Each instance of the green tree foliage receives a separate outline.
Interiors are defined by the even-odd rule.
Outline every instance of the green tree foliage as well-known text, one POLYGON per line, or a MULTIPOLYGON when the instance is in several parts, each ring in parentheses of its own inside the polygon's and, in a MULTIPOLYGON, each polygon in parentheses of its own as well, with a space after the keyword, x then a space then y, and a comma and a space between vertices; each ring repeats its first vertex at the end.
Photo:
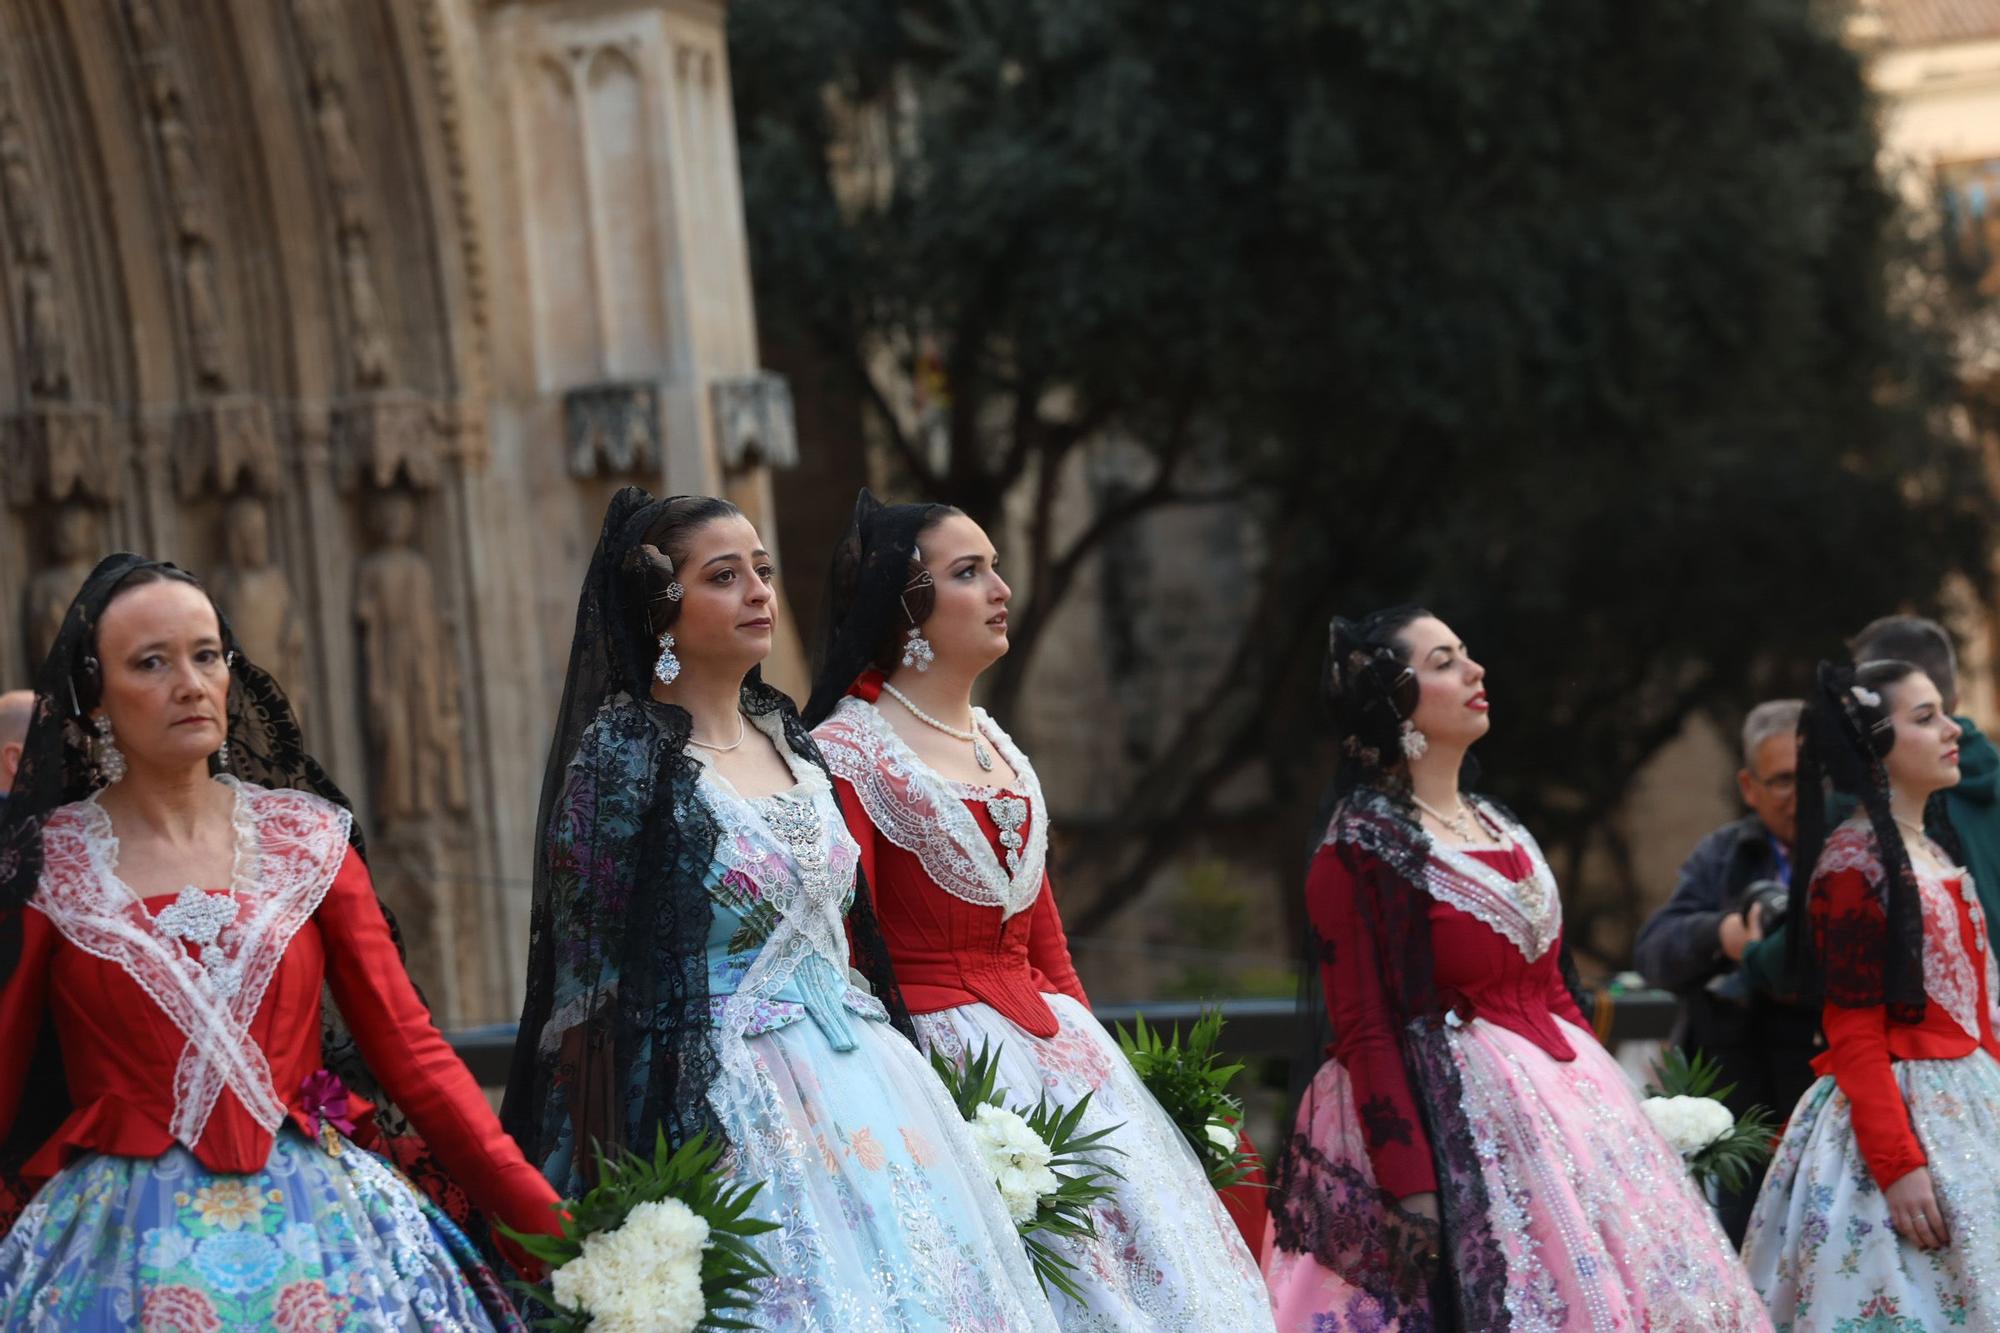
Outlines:
POLYGON ((1843 634, 1887 607, 1926 603, 1950 570, 1983 578, 1987 497, 1972 460, 1937 425, 1951 388, 1944 356, 1883 294, 1890 201, 1859 69, 1808 0, 1231 0, 737 0, 731 10, 732 55, 760 316, 842 379, 901 462, 909 489, 991 519, 1014 488, 1028 487, 1031 549, 1012 553, 1026 586, 997 702, 1010 703, 1052 611, 1107 538, 1166 504, 1235 504, 1261 528, 1259 575, 1244 588, 1238 651, 1174 726, 1172 763, 1156 764, 1080 854, 1110 890, 1103 911, 1205 827, 1216 784, 1252 771, 1304 811, 1326 776, 1314 698, 1326 617, 1417 596, 1454 623, 1493 670, 1495 732, 1483 751, 1489 780, 1555 848, 1575 848, 1627 794, 1633 774, 1696 710, 1737 708, 1758 688, 1798 687, 1843 634), (1046 521, 1059 463, 1106 432, 1150 451, 1155 480, 1109 503, 1079 536, 1046 521), (897 395, 934 347, 950 396, 926 424, 897 395), (871 189, 837 194, 828 161, 872 163, 871 189))

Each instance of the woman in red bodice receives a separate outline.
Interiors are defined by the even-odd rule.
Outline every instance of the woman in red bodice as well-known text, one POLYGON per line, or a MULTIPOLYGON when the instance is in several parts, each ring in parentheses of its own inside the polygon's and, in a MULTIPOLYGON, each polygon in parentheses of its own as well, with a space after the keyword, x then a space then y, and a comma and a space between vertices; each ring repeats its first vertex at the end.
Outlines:
POLYGON ((879 505, 864 491, 834 566, 831 631, 806 717, 831 771, 907 1004, 927 1045, 959 1061, 988 1045, 998 1053, 1002 1090, 1015 1105, 1031 1105, 1045 1095, 1065 1107, 1090 1095, 1083 1131, 1115 1126, 1117 1192, 1095 1211, 1096 1238, 1066 1242, 1085 1301, 1051 1293, 1059 1320, 1069 1327, 1237 1332, 1270 1327, 1268 1301, 1253 1259, 1188 1143, 1096 1020, 1076 974, 1046 872, 1048 810, 1032 764, 998 724, 969 701, 977 676, 1007 650, 1007 590, 988 536, 966 515, 942 505, 879 505))
POLYGON ((303 748, 288 706, 268 676, 242 659, 206 592, 174 566, 121 554, 102 561, 77 597, 37 682, 36 710, 13 793, 0 820, 0 1131, 10 1187, 25 1206, 0 1244, 0 1325, 10 1328, 278 1329, 520 1327, 494 1275, 463 1232, 374 1153, 376 1108, 347 1090, 323 1049, 322 988, 329 989, 364 1067, 423 1138, 400 1162, 429 1161, 480 1209, 520 1230, 553 1230, 557 1196, 502 1132, 479 1089, 435 1029, 408 976, 359 852, 350 810, 303 748))
POLYGON ((2000 1329, 2000 1094, 2000 979, 1975 885, 1952 851, 1948 820, 1932 820, 1938 840, 1925 831, 1930 797, 1957 784, 1959 731, 1927 674, 1907 662, 1877 661, 1850 670, 1825 665, 1800 729, 1800 822, 1791 911, 1793 963, 1806 994, 1819 998, 1827 1049, 1813 1065, 1821 1076, 1794 1110, 1753 1212, 1744 1256, 1778 1328, 2000 1329), (1859 802, 1851 816, 1826 831, 1821 782, 1859 802))
POLYGON ((1555 880, 1531 834, 1496 804, 1459 789, 1467 751, 1490 727, 1485 672, 1446 624, 1408 605, 1332 626, 1326 688, 1340 743, 1339 800, 1307 877, 1306 898, 1319 984, 1308 1030, 1325 1057, 1301 1100, 1292 1136, 1277 1159, 1265 1269, 1281 1329, 1446 1330, 1565 1329, 1758 1330, 1768 1325, 1713 1213, 1694 1189, 1681 1160, 1648 1122, 1622 1070, 1590 1031, 1573 996, 1555 880))

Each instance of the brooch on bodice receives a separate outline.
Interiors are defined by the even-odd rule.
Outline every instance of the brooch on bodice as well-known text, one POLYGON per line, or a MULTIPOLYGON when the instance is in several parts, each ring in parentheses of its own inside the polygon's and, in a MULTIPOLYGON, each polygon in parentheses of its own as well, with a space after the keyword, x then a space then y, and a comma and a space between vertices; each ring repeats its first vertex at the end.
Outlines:
POLYGON ((208 981, 215 992, 225 999, 233 997, 241 987, 241 963, 228 957, 218 942, 222 930, 236 920, 240 903, 231 895, 205 893, 191 886, 183 889, 173 904, 159 913, 155 920, 160 931, 170 937, 184 940, 199 947, 199 958, 208 981))
POLYGON ((1018 873, 1022 858, 1021 853, 1026 841, 1021 832, 1028 814, 1027 802, 1021 797, 1002 794, 987 799, 984 804, 999 832, 999 841, 1005 852, 1005 859, 1010 874, 1018 873))

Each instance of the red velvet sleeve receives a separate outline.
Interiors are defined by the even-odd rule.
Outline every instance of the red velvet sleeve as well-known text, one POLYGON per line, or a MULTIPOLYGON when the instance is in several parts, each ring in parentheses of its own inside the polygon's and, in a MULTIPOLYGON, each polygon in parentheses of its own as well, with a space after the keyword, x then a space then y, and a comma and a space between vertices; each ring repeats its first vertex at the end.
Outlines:
MULTIPOLYGON (((1885 1189, 1907 1173, 1927 1163, 1892 1070, 1888 1042, 1888 1015, 1882 1006, 1846 1007, 1828 1002, 1820 1017, 1828 1045, 1827 1058, 1837 1085, 1849 1100, 1857 1145, 1878 1186, 1885 1189)), ((1817 944, 1824 950, 1832 939, 1858 949, 1880 940, 1887 927, 1880 894, 1859 869, 1827 873, 1814 881, 1808 903, 1817 944)))
POLYGON ((1048 876, 1044 874, 1039 898, 1032 908, 1027 945, 1029 961, 1059 992, 1070 997, 1089 1010, 1090 1004, 1075 969, 1048 876))
MULTIPOLYGON (((21 935, 19 959, 0 996, 0 1139, 12 1131, 35 1053, 46 1008, 49 966, 60 935, 39 911, 24 906, 13 910, 21 935)), ((14 929, 12 925, 0 922, 0 930, 14 929)))
POLYGON ((1357 1113, 1378 1185, 1397 1199, 1437 1190, 1430 1144, 1417 1111, 1383 987, 1373 937, 1356 909, 1354 878, 1332 846, 1322 846, 1312 862, 1306 885, 1307 912, 1323 946, 1321 976, 1335 1033, 1333 1051, 1350 1078, 1357 1113))
POLYGON ((325 941, 328 983, 371 1071, 410 1118, 446 1170, 452 1174, 481 1209, 517 1231, 554 1234, 558 1229, 556 1192, 504 1132, 477 1083, 438 1032, 398 956, 364 863, 350 850, 316 916, 325 941))

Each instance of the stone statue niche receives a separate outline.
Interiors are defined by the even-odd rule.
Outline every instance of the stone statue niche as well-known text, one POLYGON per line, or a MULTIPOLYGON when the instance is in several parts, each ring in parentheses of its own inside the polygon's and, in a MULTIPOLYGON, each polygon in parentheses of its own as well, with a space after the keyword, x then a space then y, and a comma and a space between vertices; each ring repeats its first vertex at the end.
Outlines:
POLYGON ((416 498, 404 490, 376 493, 368 503, 372 548, 357 567, 354 607, 360 639, 365 727, 370 747, 374 819, 381 826, 465 810, 467 803, 458 671, 454 645, 442 613, 430 564, 413 546, 417 517, 416 498))
POLYGON ((305 654, 305 624, 285 571, 272 559, 267 502, 257 496, 245 494, 230 500, 224 511, 222 534, 227 563, 217 570, 209 583, 247 657, 276 679, 304 724, 308 690, 305 654))
POLYGON ((379 892, 398 918, 409 969, 442 1022, 457 1019, 482 992, 482 951, 476 939, 461 932, 472 913, 459 911, 465 888, 463 839, 452 818, 467 807, 457 660, 428 559, 415 547, 417 499, 404 489, 373 493, 366 504, 371 549, 357 567, 354 594, 373 811, 371 866, 379 892))
POLYGON ((63 503, 51 520, 51 544, 56 562, 32 575, 24 597, 24 635, 31 674, 36 673, 60 632, 66 612, 103 551, 100 514, 93 506, 78 499, 63 503))

